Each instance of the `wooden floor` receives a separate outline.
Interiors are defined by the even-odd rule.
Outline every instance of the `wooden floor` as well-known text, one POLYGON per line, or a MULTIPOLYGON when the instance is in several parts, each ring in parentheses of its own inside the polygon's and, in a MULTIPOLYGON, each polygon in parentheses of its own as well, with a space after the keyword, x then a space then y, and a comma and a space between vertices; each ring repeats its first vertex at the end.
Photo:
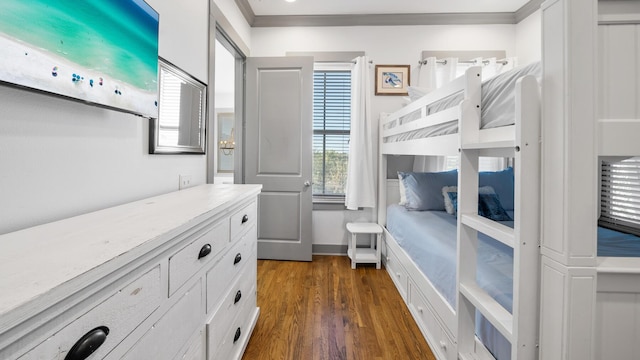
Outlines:
POLYGON ((315 360, 358 359, 366 360, 389 359, 435 359, 388 274, 384 269, 376 270, 375 266, 359 265, 356 270, 351 270, 349 258, 344 256, 314 256, 312 262, 299 262, 258 260, 258 305, 261 309, 260 316, 245 353, 243 360, 272 359, 315 360))

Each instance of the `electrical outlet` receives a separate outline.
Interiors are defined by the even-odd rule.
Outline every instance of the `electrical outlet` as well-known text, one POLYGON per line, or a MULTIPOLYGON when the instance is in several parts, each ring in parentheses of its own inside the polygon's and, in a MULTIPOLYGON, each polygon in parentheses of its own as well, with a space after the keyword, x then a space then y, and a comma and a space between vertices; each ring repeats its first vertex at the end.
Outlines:
POLYGON ((179 175, 179 190, 181 190, 192 186, 191 183, 192 180, 191 175, 179 175))

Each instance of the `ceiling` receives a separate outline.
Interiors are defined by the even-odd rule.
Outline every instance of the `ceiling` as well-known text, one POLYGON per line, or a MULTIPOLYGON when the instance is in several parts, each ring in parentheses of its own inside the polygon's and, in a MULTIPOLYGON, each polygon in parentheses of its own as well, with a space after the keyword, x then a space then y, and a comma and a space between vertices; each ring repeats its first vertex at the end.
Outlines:
POLYGON ((513 13, 526 4, 529 0, 297 0, 293 2, 288 2, 284 0, 247 0, 255 16, 294 15, 342 15, 365 14, 423 14, 448 13, 506 12, 513 13))
POLYGON ((293 26, 359 26, 374 25, 378 26, 393 25, 428 25, 451 24, 516 24, 538 9, 543 0, 297 0, 293 2, 282 0, 234 0, 252 28, 253 27, 293 26))

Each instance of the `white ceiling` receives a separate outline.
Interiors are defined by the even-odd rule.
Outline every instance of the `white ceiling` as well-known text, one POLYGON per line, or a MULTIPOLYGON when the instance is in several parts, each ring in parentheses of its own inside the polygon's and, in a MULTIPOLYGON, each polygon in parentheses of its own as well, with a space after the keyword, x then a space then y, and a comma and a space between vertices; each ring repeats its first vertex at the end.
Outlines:
POLYGON ((515 12, 528 2, 528 0, 297 0, 291 3, 284 0, 247 0, 256 16, 287 15, 343 15, 366 14, 418 14, 441 13, 466 13, 489 12, 515 12))

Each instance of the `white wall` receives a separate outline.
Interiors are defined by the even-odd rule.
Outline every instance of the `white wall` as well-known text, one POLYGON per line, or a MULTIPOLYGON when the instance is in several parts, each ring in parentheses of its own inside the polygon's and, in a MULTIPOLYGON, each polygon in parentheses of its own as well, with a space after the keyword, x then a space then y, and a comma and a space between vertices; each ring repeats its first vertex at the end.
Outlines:
POLYGON ((541 10, 538 10, 516 25, 516 54, 519 64, 522 65, 541 60, 542 44, 542 35, 541 10))
MULTIPOLYGON (((148 154, 148 120, 132 115, 6 86, 0 84, 0 234, 163 193, 178 190, 179 174, 191 175, 194 184, 205 183, 205 155, 164 156, 148 154)), ((149 4, 160 13, 160 55, 203 81, 207 81, 207 48, 208 0, 188 0, 177 2, 170 0, 149 0, 149 4)))
MULTIPOLYGON (((373 26, 351 27, 296 27, 274 28, 253 28, 251 32, 252 47, 250 56, 284 56, 287 51, 363 51, 373 60, 374 64, 411 64, 412 78, 416 75, 422 50, 506 50, 508 56, 516 56, 515 39, 515 25, 452 25, 450 26, 373 26)), ((402 105, 402 99, 398 96, 374 96, 372 111, 376 114, 394 111, 402 105)))
POLYGON ((178 1, 170 0, 146 0, 160 14, 159 49, 159 55, 163 57, 183 70, 205 83, 208 83, 208 38, 209 4, 208 0, 182 0, 178 1))
MULTIPOLYGON (((423 50, 505 50, 508 56, 516 56, 515 25, 456 25, 454 26, 414 26, 318 27, 256 28, 251 29, 251 56, 283 56, 289 51, 363 51, 373 60, 374 64, 411 64, 412 78, 417 74, 417 64, 423 50)), ((369 209, 362 211, 313 211, 313 245, 347 245, 346 223, 352 221, 375 221, 375 212, 369 209)), ((402 99, 396 96, 373 96, 372 114, 395 111, 401 107, 402 99)))

